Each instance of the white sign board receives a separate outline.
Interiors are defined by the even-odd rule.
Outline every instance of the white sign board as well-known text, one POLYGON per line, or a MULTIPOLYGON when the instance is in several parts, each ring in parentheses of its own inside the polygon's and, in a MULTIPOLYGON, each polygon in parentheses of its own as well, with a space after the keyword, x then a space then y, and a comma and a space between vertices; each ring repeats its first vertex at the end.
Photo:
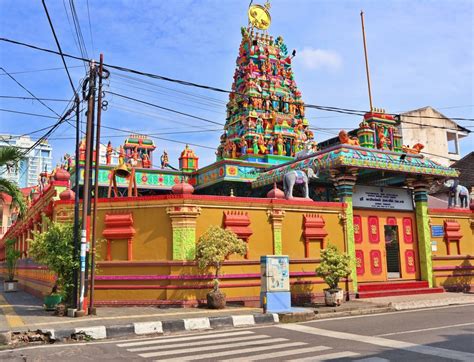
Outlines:
POLYGON ((411 191, 407 189, 399 188, 384 187, 362 186, 355 186, 353 197, 353 207, 396 210, 413 210, 413 200, 411 191))

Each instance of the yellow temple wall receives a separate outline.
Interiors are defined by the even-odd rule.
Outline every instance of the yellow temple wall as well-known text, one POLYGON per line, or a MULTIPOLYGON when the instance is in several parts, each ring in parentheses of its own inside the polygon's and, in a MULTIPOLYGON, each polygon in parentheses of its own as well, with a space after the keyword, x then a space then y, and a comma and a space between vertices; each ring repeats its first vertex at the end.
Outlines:
MULTIPOLYGON (((247 215, 250 222, 251 235, 248 240, 248 258, 233 255, 224 263, 220 284, 229 301, 241 302, 247 305, 259 304, 260 286, 260 256, 274 254, 274 227, 271 213, 275 210, 284 212, 281 224, 282 254, 290 256, 290 281, 293 298, 302 301, 314 300, 323 296, 322 291, 326 286, 321 278, 316 278, 314 271, 318 263, 323 240, 311 240, 309 244, 309 255, 305 258, 304 225, 303 216, 307 214, 322 216, 324 223, 324 229, 328 234, 323 241, 335 244, 341 251, 345 250, 344 234, 340 216, 345 210, 345 204, 228 197, 202 196, 193 195, 185 197, 169 197, 165 196, 103 200, 99 203, 97 222, 97 235, 100 240, 105 228, 104 215, 132 214, 135 233, 132 241, 132 259, 128 261, 127 240, 111 240, 111 260, 107 260, 107 241, 103 240, 97 246, 98 256, 95 300, 98 305, 125 305, 168 304, 195 305, 205 300, 206 294, 212 287, 212 275, 207 271, 201 271, 193 260, 177 260, 173 255, 173 223, 170 212, 198 213, 195 217, 188 218, 194 226, 194 236, 195 242, 212 225, 224 226, 224 211, 247 215)), ((55 208, 56 215, 64 215, 72 212, 72 204, 59 202, 55 208)), ((341 287, 349 288, 350 283, 341 283, 341 287)), ((180 214, 178 221, 184 221, 180 214)))
POLYGON ((433 231, 431 234, 433 271, 434 285, 443 287, 447 290, 460 291, 474 290, 474 219, 473 212, 469 210, 455 210, 430 209, 429 212, 431 229, 434 226, 443 226, 446 221, 453 221, 459 225, 459 233, 461 237, 458 242, 449 239, 445 230, 443 236, 433 236, 433 231))

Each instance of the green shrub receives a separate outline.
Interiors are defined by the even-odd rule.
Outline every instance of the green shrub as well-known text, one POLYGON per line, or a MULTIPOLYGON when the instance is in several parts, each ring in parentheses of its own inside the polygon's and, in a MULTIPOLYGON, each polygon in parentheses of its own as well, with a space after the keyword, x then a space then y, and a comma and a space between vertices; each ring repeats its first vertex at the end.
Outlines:
POLYGON ((72 302, 74 286, 74 269, 79 268, 79 262, 73 259, 74 243, 74 239, 73 224, 61 223, 54 222, 49 224, 47 231, 43 232, 34 232, 34 237, 29 246, 29 253, 37 262, 48 267, 48 269, 56 274, 57 278, 56 284, 58 292, 68 304, 72 302))
POLYGON ((6 281, 13 281, 15 277, 16 266, 17 262, 21 255, 20 251, 14 249, 14 245, 16 241, 12 239, 8 239, 5 243, 6 253, 6 263, 8 276, 8 280, 6 281))
POLYGON ((334 245, 328 245, 327 248, 321 251, 321 261, 320 265, 316 269, 316 275, 323 278, 323 279, 330 289, 337 289, 340 279, 348 276, 351 272, 351 259, 349 255, 339 253, 338 248, 334 245))
POLYGON ((211 267, 215 269, 214 291, 219 289, 219 280, 220 270, 225 259, 232 254, 238 254, 244 256, 247 251, 247 246, 245 242, 238 238, 236 234, 230 231, 217 226, 210 226, 204 234, 198 240, 196 251, 196 259, 200 268, 203 269, 211 267))

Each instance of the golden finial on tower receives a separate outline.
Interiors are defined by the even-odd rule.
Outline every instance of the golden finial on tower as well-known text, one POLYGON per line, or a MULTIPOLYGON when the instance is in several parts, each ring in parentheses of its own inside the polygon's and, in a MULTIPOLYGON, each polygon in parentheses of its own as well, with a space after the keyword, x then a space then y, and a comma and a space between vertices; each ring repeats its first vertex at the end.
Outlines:
POLYGON ((271 6, 269 0, 263 5, 254 5, 250 4, 248 12, 249 23, 254 27, 261 30, 265 30, 269 28, 271 21, 271 17, 269 11, 271 6))

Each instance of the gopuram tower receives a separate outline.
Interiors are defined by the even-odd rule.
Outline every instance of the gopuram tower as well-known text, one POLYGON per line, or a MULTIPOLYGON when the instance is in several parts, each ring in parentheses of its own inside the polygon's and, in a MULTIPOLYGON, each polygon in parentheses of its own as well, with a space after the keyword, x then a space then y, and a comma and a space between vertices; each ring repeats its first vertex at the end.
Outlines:
POLYGON ((305 117, 305 107, 294 78, 292 63, 295 51, 290 55, 282 37, 275 38, 267 33, 271 20, 269 12, 270 5, 268 1, 265 5, 251 5, 248 10, 249 25, 241 28, 242 38, 237 59, 232 88, 227 106, 226 122, 217 153, 217 160, 234 159, 271 164, 278 164, 293 159, 298 152, 304 149, 313 150, 316 145, 313 139, 313 134, 305 117))

